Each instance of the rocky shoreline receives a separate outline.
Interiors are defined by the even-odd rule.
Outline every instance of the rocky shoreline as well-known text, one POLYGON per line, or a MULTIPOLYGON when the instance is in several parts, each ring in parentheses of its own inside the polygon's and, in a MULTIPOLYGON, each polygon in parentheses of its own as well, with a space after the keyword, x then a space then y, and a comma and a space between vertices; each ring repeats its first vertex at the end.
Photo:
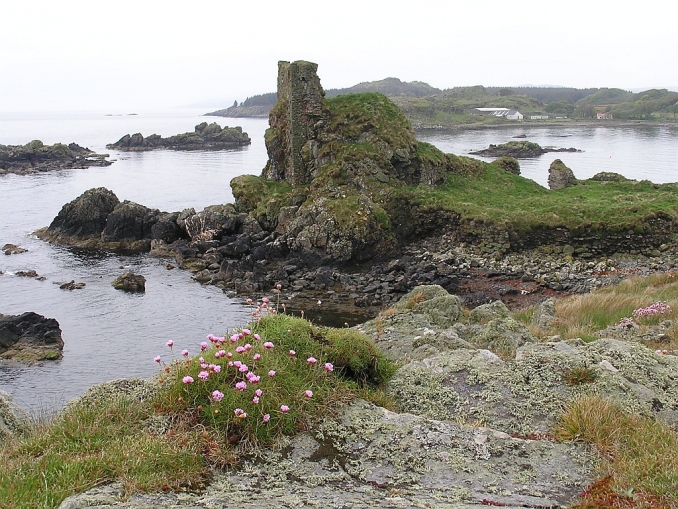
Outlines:
POLYGON ((0 145, 0 175, 11 174, 25 175, 56 170, 69 169, 85 169, 91 167, 103 167, 111 165, 111 161, 107 160, 109 154, 99 154, 73 143, 66 145, 59 143, 52 145, 44 145, 39 139, 22 146, 0 145))

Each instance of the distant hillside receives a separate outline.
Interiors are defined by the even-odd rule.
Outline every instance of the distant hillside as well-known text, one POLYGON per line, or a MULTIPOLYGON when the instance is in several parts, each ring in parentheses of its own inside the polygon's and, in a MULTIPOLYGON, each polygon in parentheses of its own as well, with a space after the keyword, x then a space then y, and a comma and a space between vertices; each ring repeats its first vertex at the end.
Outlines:
MULTIPOLYGON (((595 119, 598 113, 608 113, 617 119, 649 119, 674 120, 678 114, 678 92, 654 89, 636 93, 616 88, 596 88, 580 89, 564 87, 486 87, 482 86, 458 87, 441 90, 419 81, 407 82, 391 77, 378 81, 361 83, 348 88, 325 90, 327 98, 354 93, 379 92, 391 98, 401 109, 416 127, 448 127, 467 124, 504 124, 508 121, 504 118, 476 114, 475 107, 500 107, 516 110, 526 116, 538 114, 542 116, 595 119)), ((277 93, 267 93, 249 97, 240 104, 236 102, 232 107, 205 114, 212 116, 237 117, 267 117, 270 109, 277 101, 277 93)))

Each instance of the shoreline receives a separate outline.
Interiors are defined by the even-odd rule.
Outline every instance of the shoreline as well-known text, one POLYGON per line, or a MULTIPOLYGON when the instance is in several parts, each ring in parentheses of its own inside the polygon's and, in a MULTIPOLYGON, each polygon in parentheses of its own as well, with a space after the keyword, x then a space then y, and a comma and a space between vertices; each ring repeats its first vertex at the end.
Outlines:
POLYGON ((442 131, 440 132, 481 130, 492 129, 531 128, 576 127, 589 127, 593 128, 604 127, 673 127, 678 128, 678 121, 674 122, 638 120, 582 120, 564 119, 559 121, 511 121, 511 123, 493 124, 460 124, 448 126, 439 125, 435 126, 426 126, 413 124, 414 132, 427 132, 442 131))

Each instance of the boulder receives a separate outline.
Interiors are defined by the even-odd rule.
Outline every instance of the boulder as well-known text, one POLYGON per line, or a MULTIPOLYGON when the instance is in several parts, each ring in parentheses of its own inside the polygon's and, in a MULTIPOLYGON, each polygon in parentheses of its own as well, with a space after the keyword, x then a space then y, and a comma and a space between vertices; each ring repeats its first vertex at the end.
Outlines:
POLYGON ((129 270, 119 276, 111 283, 114 288, 132 293, 138 293, 145 292, 145 284, 146 280, 144 276, 135 274, 133 271, 129 270))
POLYGON ((0 358, 5 359, 24 362, 34 362, 44 360, 55 360, 61 358, 64 344, 61 335, 61 330, 57 320, 39 315, 33 312, 27 312, 20 315, 0 315, 0 358))
POLYGON ((549 171, 548 184, 550 189, 553 190, 561 189, 577 185, 577 181, 572 170, 563 163, 560 159, 556 159, 550 164, 549 171))
POLYGON ((106 221, 108 216, 120 203, 116 195, 111 191, 105 188, 95 188, 84 192, 81 196, 63 206, 61 210, 47 229, 38 232, 38 236, 43 239, 66 243, 70 240, 87 239, 93 239, 98 240, 106 227, 106 221))

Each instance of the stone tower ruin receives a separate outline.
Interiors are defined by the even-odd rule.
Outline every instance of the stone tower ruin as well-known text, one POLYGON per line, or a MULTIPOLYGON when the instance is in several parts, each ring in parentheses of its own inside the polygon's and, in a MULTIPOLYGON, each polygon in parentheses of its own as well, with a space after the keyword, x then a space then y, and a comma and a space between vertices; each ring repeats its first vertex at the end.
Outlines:
POLYGON ((278 62, 277 102, 269 116, 269 126, 265 139, 269 160, 263 173, 264 177, 275 181, 286 180, 294 186, 309 184, 317 170, 317 153, 319 146, 318 135, 326 125, 328 114, 324 100, 324 92, 317 74, 317 64, 304 61, 296 61, 292 63, 282 61, 278 62))

